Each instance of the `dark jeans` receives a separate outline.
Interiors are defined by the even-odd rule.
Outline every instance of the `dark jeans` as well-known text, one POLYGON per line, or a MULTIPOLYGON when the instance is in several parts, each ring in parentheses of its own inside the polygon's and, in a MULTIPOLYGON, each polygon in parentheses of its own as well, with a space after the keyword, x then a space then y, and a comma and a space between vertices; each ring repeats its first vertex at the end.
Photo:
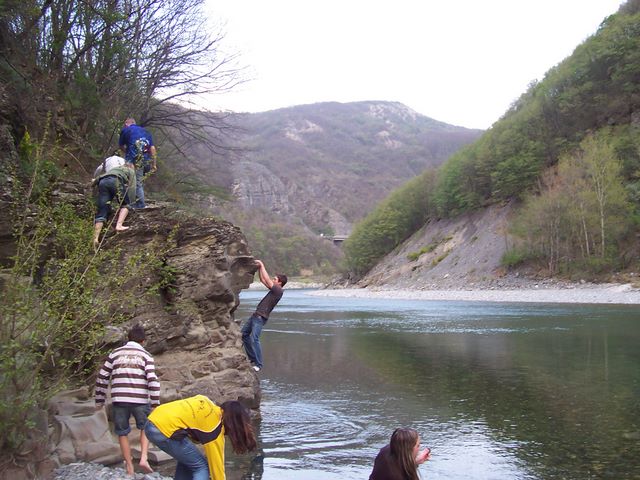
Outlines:
POLYGON ((149 441, 174 458, 177 462, 174 480, 209 480, 209 471, 207 459, 187 437, 177 440, 166 437, 151 421, 148 421, 145 427, 145 433, 149 441))
POLYGON ((125 190, 124 186, 116 176, 107 176, 100 179, 98 185, 97 210, 95 217, 95 222, 106 222, 110 211, 109 203, 114 199, 120 204, 120 201, 125 198, 125 190))
POLYGON ((263 317, 253 314, 245 323, 242 328, 242 340, 247 356, 252 363, 261 368, 263 367, 261 345, 259 339, 262 329, 266 321, 263 317))

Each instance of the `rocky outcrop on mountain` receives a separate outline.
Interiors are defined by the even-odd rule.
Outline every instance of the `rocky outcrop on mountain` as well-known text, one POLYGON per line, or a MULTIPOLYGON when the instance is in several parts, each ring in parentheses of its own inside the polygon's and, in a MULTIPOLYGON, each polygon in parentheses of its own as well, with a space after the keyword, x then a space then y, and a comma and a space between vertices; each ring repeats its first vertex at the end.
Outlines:
MULTIPOLYGON (((351 223, 341 214, 333 208, 316 200, 324 195, 318 192, 310 192, 310 185, 299 185, 286 177, 282 179, 270 171, 270 169, 258 163, 247 161, 238 161, 233 164, 231 169, 236 179, 232 187, 232 194, 241 207, 246 210, 259 209, 286 217, 302 217, 308 220, 313 219, 308 225, 321 229, 331 231, 338 235, 348 235, 351 230, 351 223)), ((326 190, 325 196, 330 198, 330 193, 326 190)))
POLYGON ((256 178, 245 173, 260 167, 266 168, 275 182, 269 182, 267 176, 262 176, 261 188, 271 193, 260 197, 263 201, 258 205, 267 210, 281 211, 282 198, 286 195, 288 213, 301 219, 303 223, 316 232, 330 230, 337 234, 348 235, 353 223, 365 215, 394 188, 399 186, 428 167, 438 166, 462 146, 475 140, 482 132, 446 124, 424 116, 397 102, 356 102, 344 104, 331 102, 293 107, 238 117, 238 124, 246 133, 238 138, 237 147, 244 148, 242 169, 233 168, 236 197, 246 207, 255 207, 254 197, 243 194, 256 188, 256 178), (288 190, 275 194, 281 185, 286 185, 288 190))
POLYGON ((293 211, 287 194, 287 190, 281 179, 275 175, 265 166, 255 163, 243 161, 233 163, 231 168, 236 180, 234 182, 232 189, 232 193, 235 199, 246 209, 259 208, 272 211, 278 214, 291 214, 293 211))

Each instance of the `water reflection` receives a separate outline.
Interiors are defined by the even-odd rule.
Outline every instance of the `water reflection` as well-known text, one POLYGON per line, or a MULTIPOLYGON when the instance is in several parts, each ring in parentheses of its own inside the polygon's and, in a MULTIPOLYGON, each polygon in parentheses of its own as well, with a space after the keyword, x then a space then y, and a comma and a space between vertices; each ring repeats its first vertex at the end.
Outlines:
POLYGON ((242 475, 241 480, 261 480, 264 470, 263 462, 264 460, 264 455, 259 454, 251 458, 250 465, 246 473, 242 475))
MULTIPOLYGON (((262 422, 258 427, 262 455, 252 459, 229 456, 228 477, 240 479, 367 479, 377 450, 387 442, 392 429, 403 424, 418 429, 425 444, 433 448, 432 460, 420 468, 429 479, 640 478, 640 390, 639 309, 634 306, 584 306, 347 299, 312 297, 289 290, 266 327, 262 338, 266 368, 260 373, 263 387, 262 422)), ((262 292, 246 292, 237 316, 247 318, 262 292)))

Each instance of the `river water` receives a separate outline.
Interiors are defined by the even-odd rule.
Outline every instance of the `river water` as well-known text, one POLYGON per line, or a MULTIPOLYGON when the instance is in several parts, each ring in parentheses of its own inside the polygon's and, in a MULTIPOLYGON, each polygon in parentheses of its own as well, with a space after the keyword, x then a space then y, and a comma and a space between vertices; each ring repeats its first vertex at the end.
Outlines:
MULTIPOLYGON (((419 468, 423 479, 640 479, 640 306, 532 304, 332 298, 310 296, 307 291, 287 290, 261 335, 265 367, 259 374, 262 390, 262 420, 258 426, 260 454, 240 457, 227 453, 227 479, 367 480, 376 454, 397 426, 408 426, 419 430, 423 445, 432 448, 432 459, 419 468)), ((265 291, 243 291, 236 318, 248 318, 265 291)))

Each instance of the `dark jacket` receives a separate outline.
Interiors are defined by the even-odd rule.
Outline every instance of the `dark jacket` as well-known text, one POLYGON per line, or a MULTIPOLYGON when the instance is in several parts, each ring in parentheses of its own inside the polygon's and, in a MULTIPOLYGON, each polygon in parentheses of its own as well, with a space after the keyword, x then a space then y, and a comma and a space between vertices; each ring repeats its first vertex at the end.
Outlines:
POLYGON ((398 464, 392 456, 390 450, 390 445, 385 445, 379 452, 375 460, 373 470, 368 480, 409 480, 401 469, 398 464))

